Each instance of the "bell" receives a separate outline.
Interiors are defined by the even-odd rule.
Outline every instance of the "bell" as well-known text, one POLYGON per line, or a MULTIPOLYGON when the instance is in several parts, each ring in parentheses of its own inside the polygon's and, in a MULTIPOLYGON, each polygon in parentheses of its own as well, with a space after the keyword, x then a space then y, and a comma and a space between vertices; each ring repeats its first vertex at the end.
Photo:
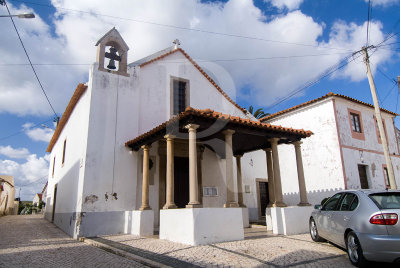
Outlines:
POLYGON ((120 57, 116 54, 117 50, 116 48, 112 47, 110 47, 109 52, 108 54, 106 51, 105 56, 106 57, 110 59, 109 63, 107 67, 108 69, 115 70, 116 68, 115 64, 115 60, 120 60, 120 57))
POLYGON ((107 67, 108 69, 115 70, 116 69, 115 62, 113 59, 110 59, 109 63, 107 67))

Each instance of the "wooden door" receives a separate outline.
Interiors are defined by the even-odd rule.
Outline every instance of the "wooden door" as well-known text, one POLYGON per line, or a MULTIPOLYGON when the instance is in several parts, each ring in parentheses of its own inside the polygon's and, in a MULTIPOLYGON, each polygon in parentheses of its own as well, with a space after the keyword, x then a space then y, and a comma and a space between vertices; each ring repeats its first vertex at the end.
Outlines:
POLYGON ((189 202, 189 159, 186 157, 175 157, 174 160, 174 197, 175 203, 178 208, 185 208, 186 206, 189 202))
POLYGON ((57 189, 58 185, 56 184, 54 188, 53 204, 52 214, 52 218, 51 222, 54 222, 55 215, 56 201, 57 193, 57 189))
POLYGON ((267 206, 269 202, 269 195, 268 186, 268 182, 260 181, 258 181, 259 202, 259 214, 261 217, 265 217, 266 216, 265 213, 267 206))
POLYGON ((368 181, 367 177, 367 173, 366 166, 364 165, 358 165, 359 176, 360 178, 361 189, 369 189, 368 181))

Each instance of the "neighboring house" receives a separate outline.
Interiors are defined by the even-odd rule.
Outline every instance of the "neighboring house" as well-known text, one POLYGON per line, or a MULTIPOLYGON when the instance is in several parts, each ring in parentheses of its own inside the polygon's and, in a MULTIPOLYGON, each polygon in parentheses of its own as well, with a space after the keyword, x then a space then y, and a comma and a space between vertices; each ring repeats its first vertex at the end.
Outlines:
POLYGON ((41 194, 42 195, 41 199, 44 203, 44 207, 46 205, 47 189, 48 182, 47 181, 43 188, 41 194))
POLYGON ((0 175, 0 216, 5 215, 14 215, 18 213, 18 202, 14 201, 15 193, 14 180, 12 176, 2 175, 0 175))
MULTIPOLYGON (((281 144, 291 144, 301 156, 299 141, 313 135, 310 131, 288 128, 261 123, 232 100, 220 87, 175 41, 175 45, 128 65, 127 60, 128 47, 118 32, 113 29, 98 41, 97 61, 90 70, 88 83, 78 85, 56 129, 47 149, 50 154, 50 164, 45 217, 73 237, 120 233, 151 235, 154 230, 159 230, 160 238, 194 245, 243 239, 244 235, 243 227, 248 225, 249 220, 257 220, 265 215, 265 209, 268 203, 279 206, 283 205, 278 150, 281 144), (274 186, 268 186, 267 169, 274 177, 274 186)), ((300 171, 291 183, 305 185, 300 160, 284 167, 300 171)), ((307 205, 305 187, 301 186, 302 205, 307 205)))
POLYGON ((38 206, 40 202, 41 200, 42 202, 42 193, 37 193, 33 199, 32 204, 34 206, 38 206))
MULTIPOLYGON (((374 114, 374 106, 349 97, 333 93, 329 93, 324 96, 262 118, 262 122, 280 125, 287 127, 311 130, 314 134, 303 142, 302 150, 304 170, 309 201, 314 204, 319 204, 323 198, 331 196, 334 192, 344 189, 357 189, 361 188, 384 189, 390 186, 388 178, 383 150, 374 114)), ((383 119, 396 181, 398 187, 400 184, 400 152, 394 124, 395 113, 381 108, 381 114, 383 119)), ((298 189, 291 181, 296 175, 295 170, 282 168, 282 184, 284 199, 289 205, 297 201, 298 189)), ((283 145, 279 149, 280 156, 289 165, 295 161, 291 147, 283 145)))
POLYGON ((400 146, 400 131, 396 126, 395 128, 396 136, 398 144, 399 148, 400 146))

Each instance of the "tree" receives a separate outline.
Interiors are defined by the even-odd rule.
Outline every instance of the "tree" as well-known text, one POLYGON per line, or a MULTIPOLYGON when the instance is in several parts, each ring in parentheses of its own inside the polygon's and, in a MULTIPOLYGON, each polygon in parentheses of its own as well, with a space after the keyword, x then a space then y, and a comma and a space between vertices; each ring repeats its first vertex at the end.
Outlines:
POLYGON ((263 108, 260 108, 254 111, 254 110, 253 106, 249 106, 249 110, 248 108, 249 113, 251 113, 255 118, 259 119, 270 114, 271 113, 265 113, 263 110, 263 108))

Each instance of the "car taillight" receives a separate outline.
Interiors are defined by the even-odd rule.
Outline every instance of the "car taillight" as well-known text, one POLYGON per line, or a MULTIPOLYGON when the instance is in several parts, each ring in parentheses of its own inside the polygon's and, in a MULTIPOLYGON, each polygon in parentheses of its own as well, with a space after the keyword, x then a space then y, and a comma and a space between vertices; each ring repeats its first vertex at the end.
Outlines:
POLYGON ((370 222, 371 224, 386 225, 395 225, 398 221, 398 215, 394 213, 385 213, 381 214, 377 214, 370 218, 370 222))

